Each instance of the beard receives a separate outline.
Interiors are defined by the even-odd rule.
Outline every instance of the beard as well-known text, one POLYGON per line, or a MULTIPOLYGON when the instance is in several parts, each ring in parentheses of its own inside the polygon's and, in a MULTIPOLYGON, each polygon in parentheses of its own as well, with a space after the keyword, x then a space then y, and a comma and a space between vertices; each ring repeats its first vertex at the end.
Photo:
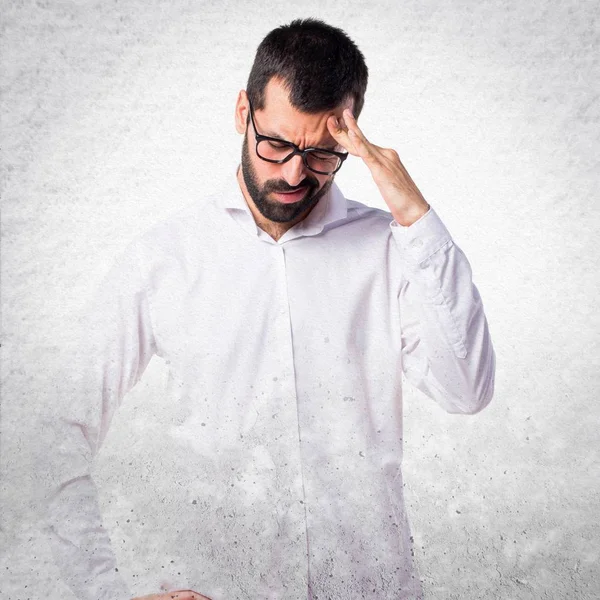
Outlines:
POLYGON ((329 190, 333 182, 333 176, 319 190, 319 182, 314 176, 308 175, 295 187, 290 187, 284 179, 269 179, 261 186, 258 181, 257 175, 250 158, 248 147, 248 138, 246 133, 243 140, 241 167, 243 179, 249 194, 261 215, 272 222, 285 223, 292 221, 304 212, 308 213, 329 190), (267 198, 271 192, 288 192, 302 187, 307 187, 306 195, 300 200, 291 204, 286 204, 267 198))

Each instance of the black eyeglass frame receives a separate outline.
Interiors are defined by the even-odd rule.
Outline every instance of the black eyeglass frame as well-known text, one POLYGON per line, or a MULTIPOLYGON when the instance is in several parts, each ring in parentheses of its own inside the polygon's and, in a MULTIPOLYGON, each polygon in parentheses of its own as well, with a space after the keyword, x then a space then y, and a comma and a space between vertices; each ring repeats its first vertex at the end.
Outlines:
POLYGON ((278 138, 263 135, 258 133, 253 115, 254 111, 250 101, 248 98, 250 116, 255 135, 256 145, 256 153, 259 158, 267 162, 278 164, 282 164, 288 161, 297 154, 301 155, 303 163, 308 169, 316 173, 324 175, 332 175, 338 172, 349 154, 348 152, 344 153, 316 147, 310 147, 303 150, 293 143, 289 141, 278 138), (334 171, 320 171, 313 168, 308 164, 307 154, 312 151, 317 151, 333 155, 340 159, 340 162, 334 171), (293 151, 283 159, 278 160, 265 158, 258 153, 258 145, 262 140, 280 143, 290 147, 293 151))

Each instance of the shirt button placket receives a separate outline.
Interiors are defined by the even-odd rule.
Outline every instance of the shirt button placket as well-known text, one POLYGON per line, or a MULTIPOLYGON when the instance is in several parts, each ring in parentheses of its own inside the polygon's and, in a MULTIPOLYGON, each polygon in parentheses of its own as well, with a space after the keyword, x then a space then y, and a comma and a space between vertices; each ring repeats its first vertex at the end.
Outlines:
MULTIPOLYGON (((297 537, 304 537, 307 543, 303 551, 303 567, 308 570, 308 548, 306 514, 306 501, 304 492, 303 469, 301 447, 301 434, 299 424, 298 405, 296 385, 296 376, 294 362, 292 324, 287 282, 288 276, 285 250, 283 246, 278 246, 278 267, 281 278, 282 301, 278 308, 277 317, 278 321, 277 326, 281 352, 281 395, 285 400, 289 410, 285 411, 289 415, 291 430, 298 432, 294 437, 294 448, 290 448, 289 459, 294 461, 290 474, 293 480, 293 493, 297 500, 293 503, 292 512, 290 516, 297 537)), ((292 437, 289 438, 291 444, 292 437)))
POLYGON ((282 393, 287 397, 296 401, 295 376, 293 362, 294 358, 293 353, 290 308, 287 287, 287 283, 286 262, 284 248, 278 245, 278 255, 277 259, 280 276, 281 290, 281 301, 278 307, 277 316, 277 328, 281 351, 281 363, 282 367, 281 378, 282 393))

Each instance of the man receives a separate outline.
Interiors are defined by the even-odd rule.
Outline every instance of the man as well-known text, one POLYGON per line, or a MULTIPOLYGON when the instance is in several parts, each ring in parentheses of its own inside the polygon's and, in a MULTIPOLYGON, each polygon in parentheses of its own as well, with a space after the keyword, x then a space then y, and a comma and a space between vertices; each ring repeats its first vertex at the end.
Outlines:
POLYGON ((274 29, 260 44, 247 86, 238 96, 235 112, 236 130, 244 136, 241 165, 234 181, 137 239, 111 271, 83 328, 85 352, 78 352, 82 363, 68 379, 70 403, 57 428, 60 459, 52 462, 56 485, 50 501, 49 528, 54 554, 67 582, 81 600, 132 598, 119 572, 102 522, 89 469, 117 407, 155 353, 169 364, 181 418, 165 425, 163 444, 185 446, 190 489, 202 511, 184 526, 197 543, 189 567, 194 589, 151 594, 144 599, 391 599, 422 597, 412 562, 410 535, 402 498, 402 375, 451 413, 476 413, 491 401, 494 387, 495 358, 481 301, 467 260, 405 170, 396 152, 371 143, 357 125, 367 83, 367 68, 361 53, 343 31, 311 19, 274 29), (350 154, 365 161, 390 212, 345 199, 333 179, 350 154))

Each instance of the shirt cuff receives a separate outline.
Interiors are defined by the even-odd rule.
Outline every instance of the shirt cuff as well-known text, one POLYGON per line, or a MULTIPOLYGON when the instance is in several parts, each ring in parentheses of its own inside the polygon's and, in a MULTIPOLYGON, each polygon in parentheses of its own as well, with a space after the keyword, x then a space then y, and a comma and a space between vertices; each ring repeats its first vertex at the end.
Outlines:
POLYGON ((389 224, 397 246, 404 255, 408 262, 415 266, 426 266, 425 261, 447 244, 452 241, 451 235, 435 211, 432 207, 426 213, 410 226, 402 226, 394 220, 389 224))

